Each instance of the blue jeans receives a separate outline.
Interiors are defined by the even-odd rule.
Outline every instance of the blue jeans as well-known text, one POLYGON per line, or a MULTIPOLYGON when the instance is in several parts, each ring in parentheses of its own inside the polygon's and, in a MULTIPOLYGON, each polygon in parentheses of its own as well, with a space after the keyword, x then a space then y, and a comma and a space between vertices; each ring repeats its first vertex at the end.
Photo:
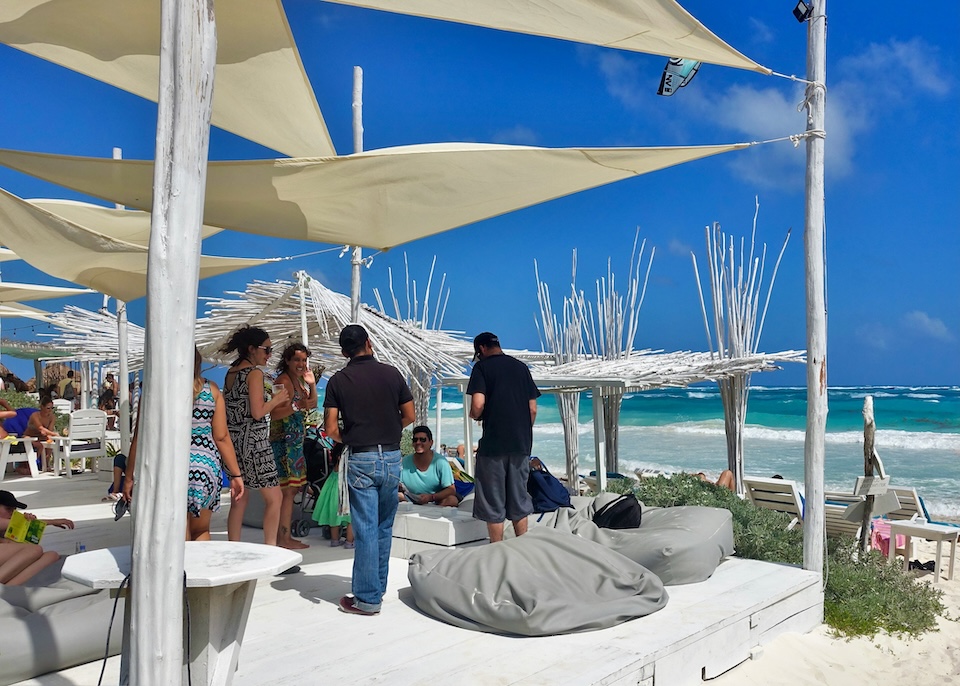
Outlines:
POLYGON ((379 612, 386 589, 394 518, 398 507, 398 493, 402 455, 398 451, 353 453, 348 457, 347 472, 352 526, 356 545, 354 558, 352 588, 356 607, 364 611, 379 612))

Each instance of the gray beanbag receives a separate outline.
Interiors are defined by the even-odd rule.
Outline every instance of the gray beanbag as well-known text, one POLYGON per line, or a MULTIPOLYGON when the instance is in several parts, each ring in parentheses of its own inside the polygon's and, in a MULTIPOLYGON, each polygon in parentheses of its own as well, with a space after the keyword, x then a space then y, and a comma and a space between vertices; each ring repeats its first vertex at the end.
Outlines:
POLYGON ((470 548, 433 550, 414 554, 410 561, 408 576, 417 606, 431 616, 459 627, 494 633, 530 636, 552 635, 604 628, 655 612, 665 606, 668 597, 660 580, 646 569, 608 548, 568 533, 546 529, 536 529, 523 536, 500 543, 470 548))
POLYGON ((683 506, 664 508, 643 508, 640 528, 618 530, 599 528, 591 521, 594 511, 618 496, 605 493, 594 499, 574 498, 573 503, 579 509, 565 508, 543 516, 533 515, 530 519, 531 526, 547 527, 572 533, 620 553, 656 574, 666 586, 699 582, 709 578, 723 559, 734 553, 732 516, 728 509, 718 508, 683 506))

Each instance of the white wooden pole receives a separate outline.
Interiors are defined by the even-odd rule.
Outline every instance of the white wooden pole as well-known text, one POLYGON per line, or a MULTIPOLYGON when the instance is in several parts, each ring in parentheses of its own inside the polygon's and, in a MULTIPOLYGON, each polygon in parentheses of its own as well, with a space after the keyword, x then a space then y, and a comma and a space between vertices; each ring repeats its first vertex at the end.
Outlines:
POLYGON ((117 299, 118 349, 118 377, 117 381, 118 391, 118 420, 121 439, 121 453, 129 454, 131 439, 130 417, 131 413, 129 386, 128 346, 128 323, 126 303, 117 299))
MULTIPOLYGON (((121 453, 129 454, 131 439, 131 432, 130 421, 131 411, 129 388, 128 339, 128 324, 126 303, 121 301, 117 300, 118 352, 118 375, 117 382, 118 420, 121 439, 121 453)), ((113 147, 113 159, 122 159, 122 149, 118 147, 113 147)), ((123 204, 115 203, 116 209, 125 209, 123 204)))
POLYGON ((306 273, 301 270, 298 274, 298 279, 300 302, 301 336, 301 343, 309 348, 308 339, 306 300, 306 273))
MULTIPOLYGON (((352 111, 353 117, 353 131, 354 153, 363 152, 362 96, 363 84, 363 72, 361 67, 355 66, 354 71, 352 111)), ((361 286, 362 247, 354 246, 352 251, 351 268, 351 322, 359 322, 359 317, 361 286)))
MULTIPOLYGON (((606 438, 604 408, 602 393, 602 387, 596 385, 592 390, 592 398, 594 434, 595 460, 598 492, 606 491, 607 477, 606 438)), ((579 488, 579 484, 577 480, 573 484, 574 488, 579 488)))
POLYGON ((143 400, 136 468, 137 517, 134 523, 129 677, 131 684, 167 686, 183 682, 183 571, 187 478, 191 417, 191 398, 198 273, 216 49, 214 0, 161 0, 160 80, 154 178, 154 192, 148 267, 143 400))
POLYGON ((805 503, 803 555, 805 569, 822 574, 824 554, 824 486, 825 430, 828 408, 826 349, 825 260, 824 241, 825 227, 824 156, 826 57, 826 0, 814 0, 813 14, 808 21, 807 78, 812 84, 807 87, 808 132, 814 132, 807 138, 806 195, 806 213, 804 237, 806 272, 807 419, 804 450, 805 464, 805 503))
MULTIPOLYGON (((442 427, 441 423, 442 419, 442 410, 441 406, 442 402, 442 393, 443 387, 438 384, 436 386, 435 412, 436 416, 434 433, 435 437, 435 445, 439 446, 442 442, 442 427)), ((445 453, 443 457, 447 457, 445 453)))

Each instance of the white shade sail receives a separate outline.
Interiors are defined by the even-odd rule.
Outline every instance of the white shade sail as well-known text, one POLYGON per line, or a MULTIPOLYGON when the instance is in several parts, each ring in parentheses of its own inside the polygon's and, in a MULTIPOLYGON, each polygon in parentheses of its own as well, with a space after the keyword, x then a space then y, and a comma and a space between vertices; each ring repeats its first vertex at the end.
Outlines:
MULTIPOLYGON (((267 236, 387 249, 403 243, 570 194, 705 157, 750 147, 750 143, 705 146, 640 148, 546 148, 485 144, 446 143, 389 148, 340 157, 214 162, 209 163, 204 223, 267 236)), ((152 202, 153 162, 80 157, 0 150, 0 164, 95 197, 150 211, 152 202)))
MULTIPOLYGON (((123 301, 130 301, 145 295, 148 251, 146 246, 115 239, 62 218, 0 189, 0 242, 11 248, 28 263, 47 274, 89 287, 123 301)), ((200 279, 267 263, 274 260, 201 256, 200 279)), ((56 294, 43 297, 63 297, 56 294)), ((23 300, 21 295, 12 300, 23 300)))
POLYGON ((691 59, 769 74, 771 70, 746 57, 722 41, 673 0, 538 0, 534 2, 520 2, 508 0, 328 0, 338 3, 523 33, 557 38, 624 50, 691 59))
MULTIPOLYGON (((77 201, 53 199, 29 199, 29 203, 48 212, 76 224, 87 227, 112 238, 148 247, 149 241, 151 216, 148 212, 110 208, 77 201)), ((203 225, 201 229, 201 238, 206 238, 222 231, 224 229, 203 225)))
MULTIPOLYGON (((280 0, 215 0, 218 43, 212 124, 289 156, 334 155, 336 153, 303 66, 280 0)), ((0 42, 156 102, 159 90, 160 4, 157 0, 6 0, 0 3, 0 42)))
POLYGON ((68 287, 47 286, 21 283, 5 282, 0 282, 0 303, 12 306, 18 305, 16 301, 60 298, 93 293, 93 290, 68 287))
POLYGON ((48 321, 51 315, 49 312, 16 302, 6 302, 0 305, 0 318, 28 318, 43 321, 48 321))

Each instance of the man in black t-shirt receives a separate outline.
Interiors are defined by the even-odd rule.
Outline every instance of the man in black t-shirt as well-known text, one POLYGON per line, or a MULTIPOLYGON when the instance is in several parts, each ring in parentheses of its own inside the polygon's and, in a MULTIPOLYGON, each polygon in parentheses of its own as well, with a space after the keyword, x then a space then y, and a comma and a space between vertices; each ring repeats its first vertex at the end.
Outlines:
POLYGON ((350 450, 341 459, 346 461, 346 479, 349 489, 350 512, 356 545, 352 581, 353 597, 345 596, 339 600, 339 610, 360 615, 373 615, 379 613, 386 589, 393 521, 397 509, 401 464, 400 440, 403 428, 413 423, 415 414, 412 394, 406 382, 396 368, 373 359, 373 349, 366 330, 352 323, 341 331, 339 338, 342 353, 351 360, 346 367, 335 374, 327 384, 324 402, 324 429, 329 437, 348 446, 350 450), (342 418, 343 430, 338 425, 342 418))
POLYGON ((491 542, 502 541, 504 520, 508 518, 513 522, 515 533, 519 536, 527 531, 527 517, 533 509, 527 486, 529 471, 529 458, 532 448, 532 427, 536 418, 538 390, 526 365, 520 361, 503 353, 497 336, 485 331, 474 338, 475 362, 466 393, 471 396, 470 416, 483 424, 483 435, 480 440, 475 471, 476 491, 473 516, 486 522, 491 542))

